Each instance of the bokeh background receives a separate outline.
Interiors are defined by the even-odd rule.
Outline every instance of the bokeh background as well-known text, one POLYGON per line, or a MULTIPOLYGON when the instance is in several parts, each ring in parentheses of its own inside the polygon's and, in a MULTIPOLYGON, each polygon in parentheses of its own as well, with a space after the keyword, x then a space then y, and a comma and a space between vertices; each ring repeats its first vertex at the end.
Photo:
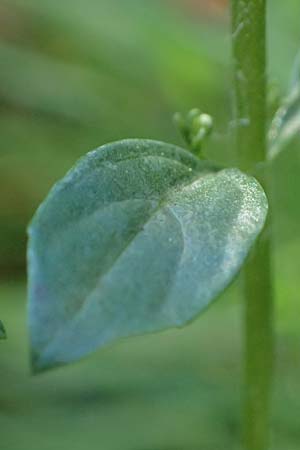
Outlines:
MULTIPOLYGON (((229 18, 226 0, 2 0, 0 6, 0 316, 7 328, 8 340, 0 343, 0 448, 4 450, 95 450, 230 450, 239 448, 242 357, 242 311, 237 282, 201 317, 187 328, 155 335, 125 340, 74 365, 36 377, 29 374, 26 320, 26 227, 35 210, 54 182, 62 176, 81 155, 106 142, 128 137, 144 137, 184 144, 172 123, 172 113, 197 106, 214 116, 216 131, 206 150, 213 159, 227 163, 233 160, 228 130, 232 107, 229 18)), ((297 450, 300 445, 300 294, 299 273, 300 235, 300 136, 281 155, 272 168, 274 177, 273 196, 275 246, 274 251, 277 347, 274 393, 272 449, 297 450)), ((270 112, 288 88, 293 61, 300 47, 299 0, 269 1, 268 12, 270 112)))

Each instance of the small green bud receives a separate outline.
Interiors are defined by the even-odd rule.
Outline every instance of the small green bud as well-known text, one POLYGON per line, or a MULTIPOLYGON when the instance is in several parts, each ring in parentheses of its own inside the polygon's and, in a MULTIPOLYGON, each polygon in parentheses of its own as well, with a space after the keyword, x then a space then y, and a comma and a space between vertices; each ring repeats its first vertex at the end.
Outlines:
POLYGON ((181 113, 174 113, 174 120, 183 137, 193 152, 194 151, 201 158, 203 158, 202 151, 202 145, 205 138, 211 133, 213 126, 213 120, 211 116, 205 113, 202 113, 199 108, 194 108, 188 112, 188 113, 185 119, 181 113))
POLYGON ((190 110, 187 115, 187 121, 191 124, 195 118, 199 117, 201 114, 201 110, 198 108, 194 108, 190 110))
POLYGON ((201 127, 205 128, 207 131, 211 132, 211 131, 213 127, 213 119, 210 115, 203 113, 202 113, 199 118, 199 121, 201 125, 201 127))

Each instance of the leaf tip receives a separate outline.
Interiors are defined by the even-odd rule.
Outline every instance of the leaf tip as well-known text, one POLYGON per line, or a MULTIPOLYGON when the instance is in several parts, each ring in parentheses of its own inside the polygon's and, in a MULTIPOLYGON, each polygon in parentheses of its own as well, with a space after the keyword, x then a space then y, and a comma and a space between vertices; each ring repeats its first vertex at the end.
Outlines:
POLYGON ((31 350, 30 359, 30 371, 33 376, 41 374, 54 368, 55 368, 61 364, 57 363, 52 363, 45 359, 42 354, 34 350, 31 350))

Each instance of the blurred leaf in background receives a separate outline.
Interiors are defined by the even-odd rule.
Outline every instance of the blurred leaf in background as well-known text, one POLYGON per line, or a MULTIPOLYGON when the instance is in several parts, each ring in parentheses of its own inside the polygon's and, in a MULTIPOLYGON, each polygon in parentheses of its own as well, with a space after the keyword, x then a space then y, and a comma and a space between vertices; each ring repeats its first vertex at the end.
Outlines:
POLYGON ((5 339, 6 337, 6 332, 3 324, 0 319, 0 339, 5 339))

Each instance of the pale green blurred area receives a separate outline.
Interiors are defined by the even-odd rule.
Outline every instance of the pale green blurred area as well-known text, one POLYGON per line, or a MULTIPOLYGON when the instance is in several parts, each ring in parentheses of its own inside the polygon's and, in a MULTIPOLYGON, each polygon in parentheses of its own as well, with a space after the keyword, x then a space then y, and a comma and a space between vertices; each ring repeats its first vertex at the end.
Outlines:
MULTIPOLYGON (((97 354, 81 363, 35 378, 29 376, 24 283, 26 227, 34 211, 53 183, 62 176, 81 155, 106 142, 128 137, 145 137, 183 144, 172 123, 172 113, 197 106, 214 116, 216 134, 206 150, 215 159, 229 164, 235 158, 226 136, 232 108, 229 26, 226 9, 212 7, 219 2, 183 0, 73 0, 2 0, 0 6, 0 268, 0 318, 5 325, 9 339, 0 342, 0 448, 4 450, 95 450, 217 450, 238 449, 241 372, 241 309, 237 302, 237 286, 192 325, 184 329, 125 341, 97 354)), ((274 164, 275 253, 278 345, 274 409, 273 449, 298 450, 300 443, 299 407, 300 343, 300 305, 298 260, 300 251, 300 176, 300 141, 296 140, 274 164)), ((275 90, 282 94, 287 90, 292 64, 300 43, 299 19, 300 7, 298 0, 277 1, 269 0, 269 75, 275 90)))

